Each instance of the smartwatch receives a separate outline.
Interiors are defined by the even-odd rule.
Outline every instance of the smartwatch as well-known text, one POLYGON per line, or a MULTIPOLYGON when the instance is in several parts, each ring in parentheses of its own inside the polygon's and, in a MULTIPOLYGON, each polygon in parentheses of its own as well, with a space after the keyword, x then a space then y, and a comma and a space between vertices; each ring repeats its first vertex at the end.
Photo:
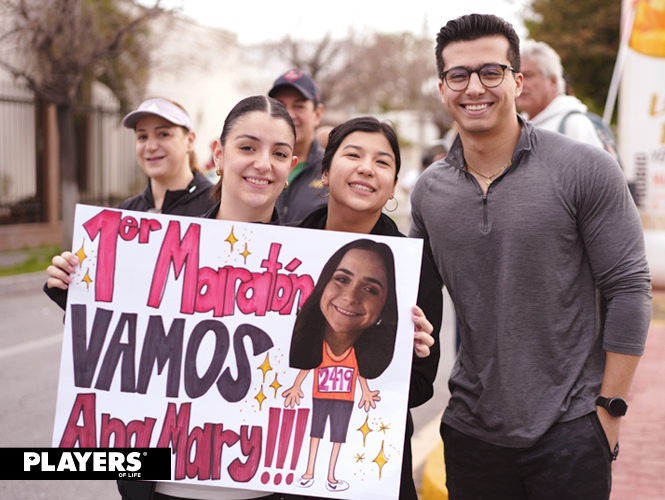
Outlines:
POLYGON ((605 408, 611 416, 616 417, 621 417, 625 415, 627 411, 628 406, 626 402, 623 398, 619 397, 607 398, 600 396, 598 396, 596 400, 596 405, 600 406, 605 408))

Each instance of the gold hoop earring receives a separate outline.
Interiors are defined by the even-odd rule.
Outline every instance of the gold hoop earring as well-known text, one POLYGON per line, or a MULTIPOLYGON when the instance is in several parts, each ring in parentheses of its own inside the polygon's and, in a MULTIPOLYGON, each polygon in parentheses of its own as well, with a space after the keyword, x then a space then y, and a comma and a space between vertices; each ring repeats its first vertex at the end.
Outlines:
POLYGON ((319 191, 319 188, 324 185, 320 181, 316 186, 316 191, 319 198, 325 199, 329 197, 329 190, 328 193, 327 191, 325 196, 322 196, 319 191))
POLYGON ((398 207, 398 203, 397 199, 393 196, 391 196, 386 204, 391 200, 392 200, 396 203, 395 204, 394 208, 390 209, 385 206, 384 207, 386 211, 391 212, 391 213, 396 211, 398 207))
POLYGON ((283 189, 284 191, 288 189, 289 188, 289 184, 288 179, 285 183, 285 185, 283 189))

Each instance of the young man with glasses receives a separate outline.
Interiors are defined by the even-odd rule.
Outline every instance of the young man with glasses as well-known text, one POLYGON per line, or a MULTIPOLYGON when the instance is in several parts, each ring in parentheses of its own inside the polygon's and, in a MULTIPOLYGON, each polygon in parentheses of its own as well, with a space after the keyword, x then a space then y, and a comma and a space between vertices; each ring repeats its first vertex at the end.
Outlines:
POLYGON ((511 25, 496 16, 472 14, 450 21, 438 34, 436 51, 442 101, 458 126, 459 134, 445 158, 424 171, 412 194, 412 236, 428 239, 442 277, 455 305, 461 332, 461 346, 450 380, 451 397, 441 422, 450 499, 576 499, 593 500, 609 498, 612 459, 616 457, 620 421, 627 408, 625 401, 639 358, 643 353, 650 317, 650 282, 640 220, 619 167, 605 151, 535 127, 517 115, 515 101, 522 89, 519 40, 511 25))

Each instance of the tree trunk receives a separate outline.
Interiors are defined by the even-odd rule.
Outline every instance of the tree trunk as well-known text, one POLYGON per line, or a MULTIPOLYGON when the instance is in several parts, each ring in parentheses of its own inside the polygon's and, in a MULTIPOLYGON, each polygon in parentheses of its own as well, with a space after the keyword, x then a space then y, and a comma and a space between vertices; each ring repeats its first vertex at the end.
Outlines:
POLYGON ((77 158, 76 151, 76 137, 74 125, 74 116, 73 107, 70 103, 58 105, 58 119, 60 155, 61 189, 62 235, 61 245, 64 250, 69 249, 74 250, 76 243, 72 246, 75 207, 78 201, 78 185, 76 173, 77 158))

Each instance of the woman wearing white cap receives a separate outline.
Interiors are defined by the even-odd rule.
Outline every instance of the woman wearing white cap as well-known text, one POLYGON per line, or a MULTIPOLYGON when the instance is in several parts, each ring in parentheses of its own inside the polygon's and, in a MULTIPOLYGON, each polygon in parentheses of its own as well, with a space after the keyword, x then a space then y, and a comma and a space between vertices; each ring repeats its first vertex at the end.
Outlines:
POLYGON ((134 129, 136 137, 136 155, 139 165, 149 178, 149 182, 144 192, 122 203, 118 208, 181 215, 197 216, 204 214, 212 205, 209 195, 212 185, 199 170, 194 149, 195 134, 190 118, 184 109, 175 103, 164 99, 149 99, 141 104, 138 109, 126 115, 122 122, 125 127, 134 129))
MULTIPOLYGON (((213 186, 199 170, 194 149, 195 133, 190 119, 186 111, 179 105, 166 99, 157 98, 144 101, 138 108, 125 116, 122 123, 127 128, 134 129, 136 138, 135 146, 137 162, 149 178, 149 182, 142 193, 126 200, 120 204, 118 208, 145 212, 154 212, 178 215, 198 216, 207 212, 215 203, 210 195, 213 186)), ((72 268, 77 262, 76 257, 68 251, 53 258, 52 264, 47 270, 48 279, 43 291, 64 310, 66 306, 66 290, 69 277, 66 270, 72 268)))

